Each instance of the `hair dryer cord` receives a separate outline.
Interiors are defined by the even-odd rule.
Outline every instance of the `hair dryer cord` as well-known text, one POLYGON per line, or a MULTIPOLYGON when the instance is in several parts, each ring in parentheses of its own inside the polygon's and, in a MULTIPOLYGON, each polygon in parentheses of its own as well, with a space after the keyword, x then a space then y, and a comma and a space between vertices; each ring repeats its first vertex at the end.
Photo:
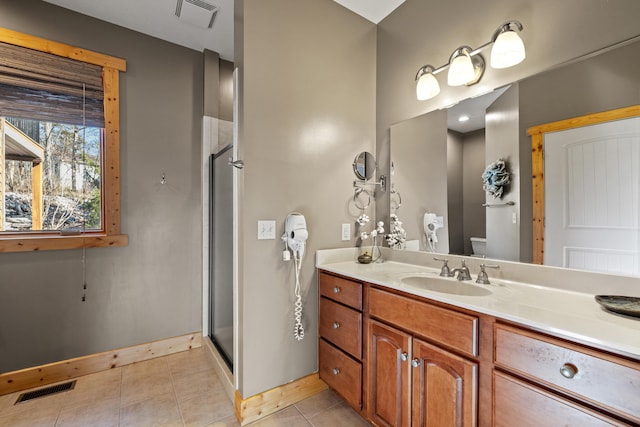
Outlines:
POLYGON ((294 304, 294 316, 295 320, 294 331, 294 336, 296 340, 301 341, 304 337, 304 328, 302 322, 302 310, 303 306, 302 301, 300 287, 300 282, 299 277, 302 261, 299 255, 298 251, 294 251, 293 258, 294 258, 295 270, 296 281, 294 293, 296 300, 294 304))

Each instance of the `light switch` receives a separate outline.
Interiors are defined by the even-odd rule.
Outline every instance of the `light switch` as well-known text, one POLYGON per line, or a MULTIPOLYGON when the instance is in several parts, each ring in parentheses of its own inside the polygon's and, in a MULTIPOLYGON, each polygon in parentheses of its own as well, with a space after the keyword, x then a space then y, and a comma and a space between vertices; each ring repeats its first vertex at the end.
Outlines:
POLYGON ((342 241, 346 241, 350 240, 351 236, 351 228, 350 224, 346 223, 348 224, 342 224, 342 241))
POLYGON ((276 221, 274 220, 258 220, 258 237, 257 235, 258 240, 267 240, 269 239, 274 240, 276 236, 275 237, 276 221))
POLYGON ((517 213, 513 212, 512 215, 512 222, 513 224, 517 224, 517 213))

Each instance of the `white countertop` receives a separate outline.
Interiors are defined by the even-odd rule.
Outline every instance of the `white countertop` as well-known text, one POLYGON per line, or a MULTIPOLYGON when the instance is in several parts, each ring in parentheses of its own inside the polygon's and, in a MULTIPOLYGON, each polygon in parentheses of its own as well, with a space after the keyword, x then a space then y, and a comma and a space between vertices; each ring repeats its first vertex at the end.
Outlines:
MULTIPOLYGON (((420 287, 407 285, 402 279, 411 276, 425 276, 440 280, 450 280, 453 288, 457 282, 456 278, 439 278, 439 268, 409 263, 393 261, 386 261, 382 263, 360 264, 355 261, 355 257, 345 260, 344 254, 353 254, 354 252, 339 250, 341 256, 334 256, 339 252, 319 251, 316 266, 321 269, 371 283, 379 285, 519 323, 537 330, 613 352, 640 360, 640 319, 616 314, 606 311, 595 301, 593 293, 544 286, 539 284, 529 284, 492 277, 493 270, 487 269, 491 281, 490 285, 475 284, 477 269, 471 269, 473 280, 463 283, 489 290, 492 294, 479 296, 458 295, 421 289, 420 287)), ((449 264, 452 269, 458 266, 458 262, 449 264)))

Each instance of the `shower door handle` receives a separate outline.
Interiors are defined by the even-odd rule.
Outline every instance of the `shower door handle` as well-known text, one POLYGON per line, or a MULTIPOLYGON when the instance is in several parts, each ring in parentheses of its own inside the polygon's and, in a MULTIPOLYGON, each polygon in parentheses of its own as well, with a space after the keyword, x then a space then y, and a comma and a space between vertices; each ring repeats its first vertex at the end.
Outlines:
POLYGON ((234 167, 239 169, 243 169, 244 165, 244 162, 241 160, 236 160, 234 161, 232 157, 229 157, 228 162, 228 164, 234 167))

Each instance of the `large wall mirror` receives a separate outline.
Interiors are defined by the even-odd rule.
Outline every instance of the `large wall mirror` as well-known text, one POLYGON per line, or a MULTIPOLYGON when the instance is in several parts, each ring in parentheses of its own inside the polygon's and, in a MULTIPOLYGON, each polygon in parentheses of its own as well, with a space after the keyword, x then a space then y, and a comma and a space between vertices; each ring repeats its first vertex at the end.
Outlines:
MULTIPOLYGON (((423 225, 425 212, 444 216, 444 227, 438 230, 435 252, 479 256, 495 259, 525 262, 533 262, 531 139, 527 132, 530 127, 587 114, 640 104, 640 36, 498 89, 486 95, 461 102, 450 108, 431 112, 393 125, 390 132, 391 184, 393 189, 403 195, 400 208, 391 198, 390 212, 397 215, 403 223, 411 249, 431 250, 423 225), (493 198, 483 190, 482 175, 488 165, 503 159, 511 178, 501 198, 493 198), (468 116, 468 120, 460 122, 461 116, 468 116)), ((638 221, 636 217, 634 233, 638 234, 638 221)), ((554 239, 546 233, 544 239, 554 239)), ((612 271, 607 273, 630 274, 612 271)), ((636 242, 640 248, 640 236, 636 242)))

